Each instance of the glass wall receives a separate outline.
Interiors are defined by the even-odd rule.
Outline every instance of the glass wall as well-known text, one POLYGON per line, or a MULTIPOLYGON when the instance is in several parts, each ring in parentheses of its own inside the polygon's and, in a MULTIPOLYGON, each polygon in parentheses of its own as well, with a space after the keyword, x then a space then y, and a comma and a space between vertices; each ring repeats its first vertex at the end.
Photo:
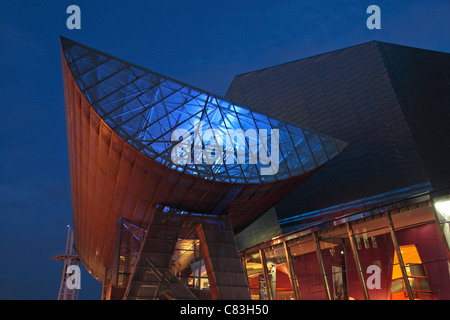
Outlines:
MULTIPOLYGON (((357 252, 368 296, 372 300, 390 300, 390 286, 394 261, 395 252, 393 244, 387 215, 384 214, 352 222, 351 225, 355 239, 357 252)), ((353 286, 355 299, 364 299, 362 283, 358 283, 358 290, 356 285, 353 286)), ((356 260, 352 254, 352 259, 349 259, 349 264, 356 268, 356 260)), ((351 277, 352 283, 362 282, 358 277, 351 277)))
POLYGON ((120 226, 119 259, 118 263, 117 286, 127 287, 129 281, 136 261, 139 254, 139 252, 144 235, 144 231, 141 229, 121 219, 120 226))
POLYGON ((250 292, 252 300, 269 300, 266 284, 263 267, 259 250, 251 250, 242 255, 242 260, 246 274, 249 285, 250 292))
POLYGON ((280 243, 264 249, 266 269, 268 279, 267 280, 268 288, 273 300, 294 300, 295 296, 292 283, 290 266, 288 265, 284 243, 280 243))
POLYGON ((299 298, 302 300, 323 300, 327 299, 327 293, 324 285, 323 276, 320 270, 320 266, 316 250, 316 244, 311 235, 309 236, 288 241, 287 245, 290 250, 292 260, 293 270, 299 290, 299 298))
MULTIPOLYGON (((408 278, 409 283, 415 299, 427 300, 434 299, 450 299, 450 287, 449 266, 447 258, 445 245, 440 229, 439 222, 435 220, 435 214, 431 206, 425 206, 402 212, 391 215, 402 256, 408 278)), ((405 284, 398 281, 398 272, 394 268, 393 275, 392 294, 391 299, 404 299, 406 290, 405 284)))
POLYGON ((245 250, 241 252, 249 281, 252 299, 264 299, 341 300, 404 300, 412 298, 423 300, 435 299, 442 300, 450 300, 450 271, 447 253, 447 235, 442 229, 444 223, 447 227, 448 221, 439 220, 431 203, 425 202, 415 206, 399 209, 352 221, 343 221, 339 224, 313 232, 301 231, 298 236, 293 233, 253 248, 251 252, 245 250), (401 252, 400 260, 397 255, 396 248, 401 252))
POLYGON ((363 292, 358 284, 358 276, 357 269, 353 262, 353 256, 349 242, 347 229, 345 224, 334 227, 328 228, 318 232, 318 236, 320 243, 322 258, 330 293, 329 294, 330 299, 335 300, 345 300, 359 298, 363 292))
POLYGON ((201 251, 199 240, 198 240, 193 233, 190 238, 180 239, 177 242, 171 260, 171 268, 173 273, 185 284, 192 290, 198 291, 199 290, 209 290, 209 282, 201 251))

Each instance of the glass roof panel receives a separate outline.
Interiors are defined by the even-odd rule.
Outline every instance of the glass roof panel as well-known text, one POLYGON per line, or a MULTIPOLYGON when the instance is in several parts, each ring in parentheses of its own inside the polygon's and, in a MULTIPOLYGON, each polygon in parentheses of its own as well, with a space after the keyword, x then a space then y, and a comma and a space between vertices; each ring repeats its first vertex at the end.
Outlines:
POLYGON ((116 58, 65 38, 61 38, 64 54, 70 70, 80 89, 93 108, 116 133, 144 154, 166 166, 204 179, 236 183, 250 183, 273 182, 299 175, 315 169, 339 153, 334 139, 252 110, 243 106, 238 106, 222 98, 146 69, 116 58), (185 130, 181 139, 172 140, 172 134, 176 129, 185 130), (186 154, 190 154, 191 163, 186 160, 186 154), (178 148, 183 144, 187 150, 178 148))

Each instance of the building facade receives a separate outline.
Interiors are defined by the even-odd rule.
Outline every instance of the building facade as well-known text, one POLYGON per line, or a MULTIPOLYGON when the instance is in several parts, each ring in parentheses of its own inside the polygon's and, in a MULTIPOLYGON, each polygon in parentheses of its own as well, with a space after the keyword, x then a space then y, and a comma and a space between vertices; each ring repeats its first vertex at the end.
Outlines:
POLYGON ((228 91, 226 97, 238 103, 244 103, 250 107, 345 140, 350 144, 341 155, 275 205, 271 220, 278 219, 279 229, 273 228, 272 240, 261 242, 258 223, 241 235, 241 254, 245 262, 253 298, 296 299, 450 299, 449 254, 450 172, 447 167, 450 162, 450 54, 373 41, 367 43, 236 76, 228 91), (379 271, 378 282, 374 284, 374 270, 379 271))
POLYGON ((450 189, 450 127, 450 55, 444 53, 377 42, 371 42, 236 76, 223 98, 62 37, 61 42, 73 209, 75 246, 81 261, 91 274, 103 284, 103 299, 392 299, 450 299, 449 251, 450 189))
POLYGON ((75 245, 82 263, 93 276, 104 284, 104 299, 197 299, 209 290, 209 299, 247 299, 250 295, 233 234, 244 229, 292 190, 342 152, 347 143, 233 103, 225 99, 62 37, 62 58, 69 154, 75 245))

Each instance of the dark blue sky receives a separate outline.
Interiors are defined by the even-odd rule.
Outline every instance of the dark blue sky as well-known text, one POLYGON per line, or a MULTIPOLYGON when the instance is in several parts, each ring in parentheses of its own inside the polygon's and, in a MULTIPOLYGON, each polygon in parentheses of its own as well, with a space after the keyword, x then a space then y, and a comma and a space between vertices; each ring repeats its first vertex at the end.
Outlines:
MULTIPOLYGON (((450 52, 450 1, 378 1, 336 1, 279 1, 250 0, 194 1, 85 1, 1 0, 0 5, 0 131, 1 140, 0 151, 0 299, 56 299, 63 263, 52 261, 50 257, 64 250, 67 224, 72 224, 66 129, 59 40, 61 35, 219 95, 224 95, 234 75, 373 40, 377 40, 440 51, 450 52), (66 26, 66 7, 76 3, 81 9, 81 30, 68 30, 66 26), (381 30, 369 30, 366 26, 366 7, 376 3, 381 9, 381 30)), ((101 292, 101 285, 84 272, 81 279, 80 299, 99 299, 101 292)))

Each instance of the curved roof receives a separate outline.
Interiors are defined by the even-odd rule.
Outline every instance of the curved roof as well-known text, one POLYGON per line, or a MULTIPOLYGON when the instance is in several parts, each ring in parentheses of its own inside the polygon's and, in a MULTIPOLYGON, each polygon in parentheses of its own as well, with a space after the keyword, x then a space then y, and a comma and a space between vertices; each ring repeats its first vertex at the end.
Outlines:
POLYGON ((274 182, 311 172, 335 157, 347 144, 321 134, 233 103, 225 99, 114 57, 65 38, 61 38, 63 51, 70 70, 77 84, 85 97, 95 111, 119 136, 139 151, 154 160, 175 170, 208 180, 232 183, 251 183, 274 182), (278 141, 279 155, 278 167, 268 174, 264 174, 264 168, 270 167, 270 162, 261 160, 261 154, 271 157, 271 150, 264 151, 260 146, 266 146, 270 149, 269 142, 278 141), (185 161, 173 161, 172 149, 180 141, 171 137, 175 133, 183 137, 183 141, 190 137, 194 151, 188 158, 186 148, 179 148, 179 156, 184 156, 185 161), (216 162, 204 163, 205 146, 215 139, 221 145, 223 157, 216 157, 216 162), (201 135, 212 129, 214 137, 208 141, 201 135), (250 151, 259 151, 259 161, 252 161, 250 151), (258 134, 267 131, 267 143, 263 144, 258 134), (249 135, 236 134, 237 130, 242 130, 249 135), (224 144, 231 139, 235 140, 233 144, 224 144), (273 134, 276 130, 279 134, 278 138, 273 134), (195 154, 199 149, 201 154, 195 154))

